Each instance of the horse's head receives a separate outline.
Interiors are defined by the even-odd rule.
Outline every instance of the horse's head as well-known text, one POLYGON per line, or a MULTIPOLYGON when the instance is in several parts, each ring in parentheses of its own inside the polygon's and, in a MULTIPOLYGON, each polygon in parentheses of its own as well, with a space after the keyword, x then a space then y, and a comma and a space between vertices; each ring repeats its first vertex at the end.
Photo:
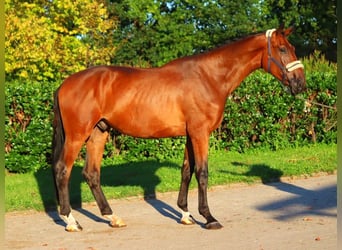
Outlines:
POLYGON ((287 36, 292 33, 293 28, 284 29, 281 27, 277 29, 268 30, 266 33, 267 45, 264 53, 263 62, 263 69, 269 72, 282 82, 286 86, 289 88, 290 92, 294 95, 302 92, 306 90, 306 84, 304 72, 304 67, 302 63, 296 57, 294 48, 287 39, 287 36))

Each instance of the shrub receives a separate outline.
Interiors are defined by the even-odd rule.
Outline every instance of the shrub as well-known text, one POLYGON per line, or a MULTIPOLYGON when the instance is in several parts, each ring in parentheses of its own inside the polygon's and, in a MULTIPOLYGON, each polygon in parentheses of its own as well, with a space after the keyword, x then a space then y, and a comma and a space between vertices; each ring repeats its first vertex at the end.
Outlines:
MULTIPOLYGON (((247 77, 240 87, 236 89, 228 99, 226 104, 223 123, 211 136, 210 144, 211 150, 222 149, 242 152, 250 148, 265 148, 273 150, 291 146, 301 146, 316 142, 331 143, 336 143, 337 120, 336 103, 336 67, 326 67, 326 62, 322 62, 327 70, 323 72, 318 71, 306 72, 308 91, 297 98, 290 95, 283 91, 282 86, 275 78, 268 74, 258 71, 247 77)), ((42 83, 32 82, 28 83, 13 82, 5 84, 5 113, 5 159, 6 167, 9 171, 18 172, 36 171, 49 165, 51 150, 53 93, 60 83, 42 83)), ((139 139, 119 134, 112 131, 105 149, 104 157, 109 158, 118 154, 130 161, 138 161, 150 158, 158 160, 183 156, 185 138, 174 138, 147 140, 139 139)), ((84 157, 84 151, 80 157, 84 157)))
POLYGON ((14 172, 21 172, 34 171, 47 166, 48 158, 51 151, 52 117, 53 92, 56 85, 49 83, 29 83, 25 84, 18 82, 13 82, 5 85, 5 138, 5 158, 6 168, 14 172))
POLYGON ((296 98, 283 91, 280 83, 271 76, 262 72, 255 72, 252 76, 248 77, 244 82, 228 99, 225 110, 224 119, 220 128, 215 133, 217 138, 220 138, 220 147, 226 149, 241 151, 240 152, 252 147, 266 147, 273 150, 290 146, 294 144, 300 146, 310 143, 321 142, 329 143, 336 142, 336 123, 337 117, 336 106, 336 73, 315 72, 306 76, 308 91, 296 98))

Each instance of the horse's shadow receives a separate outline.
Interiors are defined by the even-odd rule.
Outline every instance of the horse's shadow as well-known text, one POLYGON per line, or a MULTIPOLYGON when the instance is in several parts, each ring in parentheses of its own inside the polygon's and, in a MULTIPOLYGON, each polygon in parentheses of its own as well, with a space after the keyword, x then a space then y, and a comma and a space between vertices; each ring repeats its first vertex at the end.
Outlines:
MULTIPOLYGON (((170 161, 161 162, 150 160, 151 161, 135 162, 130 162, 118 164, 101 168, 101 186, 104 187, 108 186, 111 187, 124 186, 133 187, 141 187, 143 191, 144 200, 160 213, 160 214, 173 220, 179 223, 181 215, 175 208, 161 200, 157 199, 156 192, 157 185, 161 182, 160 178, 156 175, 157 170, 162 167, 176 168, 179 169, 178 165, 170 161)), ((38 185, 41 198, 46 212, 56 224, 65 226, 65 223, 60 219, 58 212, 55 189, 52 172, 51 168, 37 171, 35 175, 38 185)), ((70 200, 72 208, 93 220, 98 222, 107 223, 107 221, 95 214, 83 208, 82 207, 82 196, 81 185, 84 181, 82 174, 83 167, 74 166, 72 172, 69 185, 70 195, 70 200)))
MULTIPOLYGON (((101 187, 116 187, 120 186, 133 187, 141 187, 143 191, 144 200, 163 216, 180 223, 181 214, 175 208, 156 197, 156 187, 161 181, 160 177, 156 174, 157 170, 163 167, 174 168, 180 169, 179 165, 169 161, 160 162, 153 160, 138 162, 129 162, 107 166, 101 168, 101 187)), ((65 226, 58 213, 53 177, 51 169, 44 169, 38 171, 35 175, 38 184, 41 197, 46 212, 56 224, 65 226)), ((82 207, 82 198, 81 184, 85 182, 82 175, 83 167, 78 166, 74 166, 70 180, 70 200, 72 208, 76 210, 92 220, 103 223, 109 223, 101 217, 83 208, 82 207)), ((237 173, 233 171, 220 170, 222 174, 253 176, 257 176, 265 183, 278 181, 283 172, 271 168, 265 164, 249 165, 238 162, 231 162, 235 167, 244 166, 249 166, 249 171, 245 173, 237 173)), ((204 226, 204 223, 195 220, 198 225, 204 226)))
POLYGON ((232 175, 248 176, 252 176, 260 178, 261 182, 264 184, 276 182, 280 182, 280 178, 283 174, 282 170, 275 169, 265 164, 249 164, 241 162, 232 162, 232 165, 236 167, 244 167, 242 166, 248 167, 248 171, 244 173, 238 173, 226 171, 220 171, 223 172, 228 173, 232 175))

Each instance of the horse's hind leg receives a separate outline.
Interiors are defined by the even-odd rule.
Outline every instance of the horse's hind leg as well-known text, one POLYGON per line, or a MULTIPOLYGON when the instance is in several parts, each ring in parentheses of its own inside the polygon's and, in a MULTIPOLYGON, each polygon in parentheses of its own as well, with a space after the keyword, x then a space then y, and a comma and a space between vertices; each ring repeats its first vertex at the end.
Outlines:
POLYGON ((187 198, 188 194, 189 186, 194 170, 195 163, 194 158, 193 149, 190 138, 188 136, 185 149, 184 158, 181 175, 181 184, 177 203, 182 212, 181 224, 189 225, 194 224, 194 221, 188 210, 188 203, 187 198))
POLYGON ((68 188, 70 176, 74 161, 78 154, 83 143, 83 141, 69 141, 67 137, 57 161, 54 164, 54 168, 53 168, 55 180, 56 188, 58 196, 60 208, 60 214, 63 219, 67 224, 66 231, 73 232, 82 230, 82 228, 79 224, 74 218, 71 213, 71 209, 69 195, 69 186, 68 188))
POLYGON ((86 161, 86 165, 83 171, 83 175, 89 186, 93 194, 102 215, 110 220, 110 225, 114 227, 121 227, 126 226, 122 219, 114 215, 102 190, 100 183, 100 170, 101 162, 104 150, 105 143, 108 136, 108 131, 95 127, 93 131, 86 144, 87 156, 86 161))

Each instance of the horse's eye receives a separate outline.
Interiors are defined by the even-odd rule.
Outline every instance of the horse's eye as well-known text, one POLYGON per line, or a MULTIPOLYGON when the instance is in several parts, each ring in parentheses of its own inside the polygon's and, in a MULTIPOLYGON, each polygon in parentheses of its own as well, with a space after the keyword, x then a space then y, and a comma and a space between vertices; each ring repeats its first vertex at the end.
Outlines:
POLYGON ((279 51, 284 54, 288 52, 287 51, 286 47, 282 46, 280 48, 279 46, 279 51))

